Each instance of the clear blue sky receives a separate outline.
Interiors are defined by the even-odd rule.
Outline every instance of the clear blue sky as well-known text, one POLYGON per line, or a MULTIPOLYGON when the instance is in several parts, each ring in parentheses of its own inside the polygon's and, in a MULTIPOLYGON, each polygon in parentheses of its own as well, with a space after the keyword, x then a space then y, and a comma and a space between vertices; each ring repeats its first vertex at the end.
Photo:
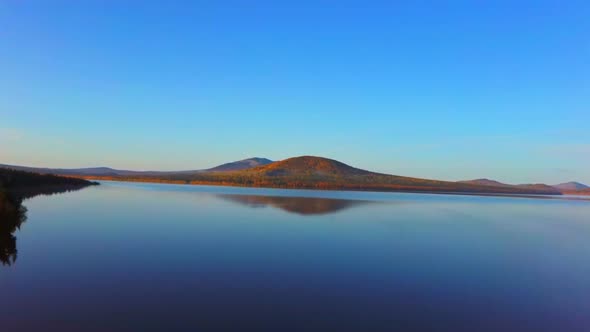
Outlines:
POLYGON ((294 1, 288 6, 285 1, 33 1, 0 1, 0 163, 57 167, 107 166, 131 169, 196 169, 253 156, 267 157, 276 160, 299 155, 319 155, 334 158, 358 167, 395 174, 453 180, 486 177, 513 183, 534 182, 590 181, 590 1, 408 1, 402 2, 294 1))

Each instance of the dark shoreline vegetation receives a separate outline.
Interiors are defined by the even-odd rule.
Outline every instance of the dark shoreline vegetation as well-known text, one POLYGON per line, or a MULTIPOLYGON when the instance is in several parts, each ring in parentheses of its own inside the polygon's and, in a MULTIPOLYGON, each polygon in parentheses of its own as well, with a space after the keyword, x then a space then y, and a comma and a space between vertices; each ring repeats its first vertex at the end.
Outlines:
POLYGON ((22 204, 24 200, 40 195, 51 195, 78 190, 91 185, 98 185, 98 183, 89 181, 83 179, 43 174, 37 174, 28 172, 6 169, 0 169, 0 262, 3 265, 12 265, 17 259, 17 250, 15 233, 27 219, 26 215, 27 209, 22 204))
POLYGON ((203 185, 297 189, 332 190, 398 192, 431 193, 498 194, 529 195, 562 195, 560 191, 550 186, 539 184, 534 185, 502 186, 493 186, 461 182, 454 182, 422 179, 377 173, 358 169, 337 161, 319 157, 304 156, 284 160, 265 165, 238 171, 179 173, 173 174, 140 176, 136 175, 100 176, 79 176, 88 179, 139 182, 203 185))

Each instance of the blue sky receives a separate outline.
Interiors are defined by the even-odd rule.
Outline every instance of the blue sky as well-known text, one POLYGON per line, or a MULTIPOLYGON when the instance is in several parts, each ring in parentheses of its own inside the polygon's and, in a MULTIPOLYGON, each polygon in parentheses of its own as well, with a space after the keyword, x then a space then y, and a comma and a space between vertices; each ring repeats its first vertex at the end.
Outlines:
POLYGON ((0 163, 58 167, 108 166, 131 169, 196 169, 253 156, 267 157, 276 160, 299 155, 319 155, 334 158, 358 167, 395 174, 453 180, 486 177, 513 183, 536 182, 590 181, 590 3, 586 1, 412 1, 400 2, 300 1, 296 2, 264 1, 7 1, 0 2, 0 163))

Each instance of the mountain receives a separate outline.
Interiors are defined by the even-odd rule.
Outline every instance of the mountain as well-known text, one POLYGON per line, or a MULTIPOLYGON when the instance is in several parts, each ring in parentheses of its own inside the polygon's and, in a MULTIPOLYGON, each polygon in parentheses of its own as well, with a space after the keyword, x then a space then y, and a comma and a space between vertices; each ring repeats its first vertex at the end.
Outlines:
POLYGON ((338 161, 326 158, 310 156, 304 156, 286 159, 282 161, 278 161, 270 164, 250 169, 248 172, 255 173, 263 173, 269 176, 295 176, 300 175, 331 176, 344 176, 363 175, 378 174, 356 168, 355 168, 338 161))
POLYGON ((560 184, 552 186, 564 194, 575 195, 590 195, 590 187, 584 184, 577 182, 569 182, 560 184))
POLYGON ((559 189, 557 190, 566 191, 570 191, 585 190, 590 189, 590 187, 581 183, 577 182, 568 182, 566 183, 562 183, 557 185, 553 185, 553 187, 559 189))
POLYGON ((273 163, 273 161, 265 158, 253 157, 255 158, 251 158, 229 163, 223 164, 206 170, 204 171, 211 172, 219 172, 236 171, 243 170, 255 167, 267 165, 273 163))

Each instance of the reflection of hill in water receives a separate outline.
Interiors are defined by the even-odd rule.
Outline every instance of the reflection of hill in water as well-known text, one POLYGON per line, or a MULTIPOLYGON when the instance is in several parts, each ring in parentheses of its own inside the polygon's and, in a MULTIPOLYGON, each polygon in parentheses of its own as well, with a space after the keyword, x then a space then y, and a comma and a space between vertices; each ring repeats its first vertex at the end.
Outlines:
POLYGON ((358 206, 373 203, 370 201, 323 198, 297 197, 275 196, 236 195, 230 194, 218 195, 217 196, 226 200, 248 206, 253 208, 269 206, 283 210, 290 213, 294 213, 302 215, 315 215, 328 214, 358 206))
POLYGON ((39 195, 49 195, 58 194, 81 189, 86 186, 71 186, 73 185, 60 186, 52 185, 43 187, 20 189, 7 193, 0 191, 0 262, 3 265, 10 265, 14 264, 17 258, 17 239, 14 234, 27 219, 26 213, 27 209, 22 204, 23 200, 29 198, 39 195))

